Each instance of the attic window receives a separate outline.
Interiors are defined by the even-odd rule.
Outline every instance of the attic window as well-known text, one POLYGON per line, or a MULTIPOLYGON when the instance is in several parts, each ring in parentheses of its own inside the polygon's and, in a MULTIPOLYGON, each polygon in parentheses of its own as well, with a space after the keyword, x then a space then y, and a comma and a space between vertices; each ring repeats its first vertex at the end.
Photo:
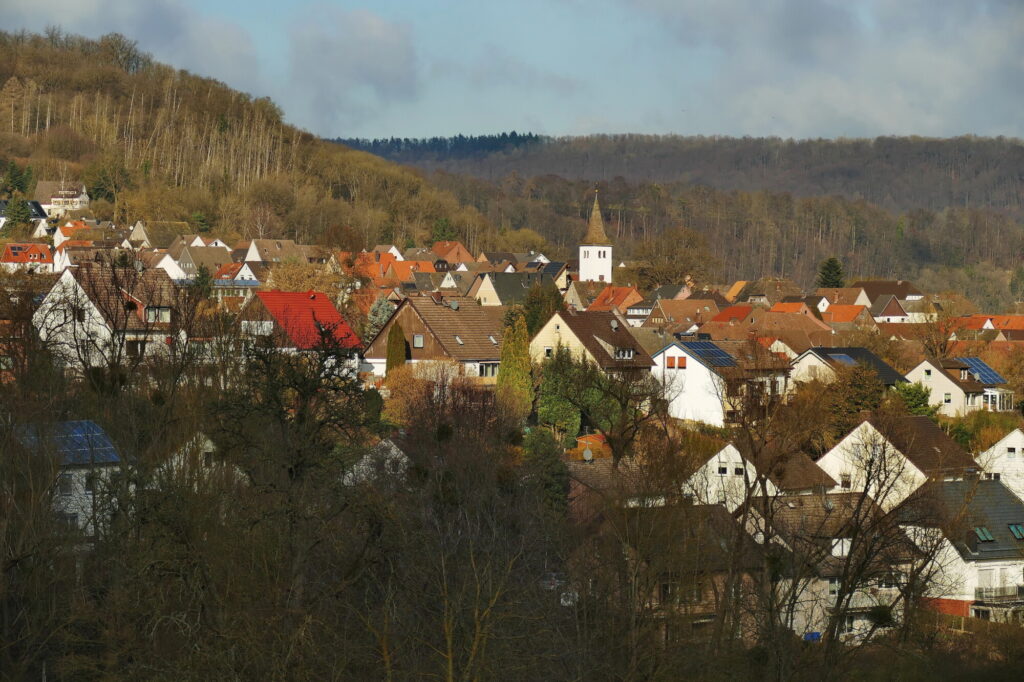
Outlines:
POLYGON ((980 541, 985 542, 993 542, 994 538, 989 530, 985 527, 975 527, 974 532, 980 541))
POLYGON ((628 360, 633 359, 634 355, 634 350, 631 348, 616 348, 614 352, 614 358, 617 360, 628 360))
POLYGON ((422 334, 413 334, 413 348, 424 348, 424 338, 422 334))
POLYGON ((1016 524, 1009 524, 1009 528, 1015 539, 1020 540, 1024 540, 1024 525, 1018 523, 1016 524))

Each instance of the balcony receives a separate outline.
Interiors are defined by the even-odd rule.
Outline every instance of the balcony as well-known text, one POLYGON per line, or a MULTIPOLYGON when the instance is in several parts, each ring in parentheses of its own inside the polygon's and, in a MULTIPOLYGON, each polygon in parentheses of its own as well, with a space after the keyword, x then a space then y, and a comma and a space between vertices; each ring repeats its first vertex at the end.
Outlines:
POLYGON ((984 587, 979 587, 975 589, 975 600, 980 602, 995 603, 1004 603, 1009 602, 1024 601, 1024 585, 1018 585, 1016 586, 984 587))

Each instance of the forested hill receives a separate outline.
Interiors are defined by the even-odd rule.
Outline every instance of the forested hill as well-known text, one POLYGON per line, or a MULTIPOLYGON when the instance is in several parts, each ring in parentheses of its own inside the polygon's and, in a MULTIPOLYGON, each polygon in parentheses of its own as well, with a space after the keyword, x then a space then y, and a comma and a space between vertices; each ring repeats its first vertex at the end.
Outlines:
POLYGON ((905 211, 917 208, 936 210, 951 206, 996 208, 1019 214, 1024 206, 1024 147, 1020 139, 965 137, 942 139, 911 137, 882 137, 874 139, 786 140, 775 138, 746 138, 637 135, 600 135, 554 138, 512 133, 474 137, 416 139, 338 140, 344 144, 425 169, 465 174, 485 180, 498 180, 514 172, 523 177, 555 175, 574 180, 609 181, 619 177, 629 182, 679 182, 725 190, 788 192, 798 196, 840 195, 855 199, 862 198, 890 210, 905 211))
POLYGON ((381 242, 425 243, 438 223, 473 248, 482 248, 493 233, 477 210, 460 204, 450 193, 435 188, 415 170, 324 141, 285 123, 279 108, 267 98, 253 98, 222 83, 155 62, 140 45, 116 33, 94 41, 51 29, 44 35, 0 32, 0 199, 19 189, 30 194, 38 179, 81 179, 87 184, 97 216, 128 223, 138 219, 189 221, 197 231, 210 230, 228 238, 287 237, 345 248, 359 248, 381 242), (10 164, 14 163, 19 182, 10 183, 10 164))

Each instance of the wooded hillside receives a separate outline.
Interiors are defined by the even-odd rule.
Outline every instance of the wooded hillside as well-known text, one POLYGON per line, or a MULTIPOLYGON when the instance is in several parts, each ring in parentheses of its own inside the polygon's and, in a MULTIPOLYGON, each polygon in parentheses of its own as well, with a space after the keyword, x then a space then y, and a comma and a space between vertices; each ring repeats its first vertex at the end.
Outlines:
POLYGON ((154 62, 140 46, 115 33, 94 41, 51 30, 45 35, 0 32, 0 161, 31 168, 33 179, 84 179, 99 213, 122 222, 140 219, 189 221, 199 232, 208 229, 240 238, 279 236, 352 248, 389 240, 401 244, 426 238, 439 220, 476 248, 484 245, 487 222, 474 210, 462 207, 451 195, 433 188, 416 172, 371 155, 330 144, 283 122, 281 110, 267 98, 254 98, 216 81, 154 62))

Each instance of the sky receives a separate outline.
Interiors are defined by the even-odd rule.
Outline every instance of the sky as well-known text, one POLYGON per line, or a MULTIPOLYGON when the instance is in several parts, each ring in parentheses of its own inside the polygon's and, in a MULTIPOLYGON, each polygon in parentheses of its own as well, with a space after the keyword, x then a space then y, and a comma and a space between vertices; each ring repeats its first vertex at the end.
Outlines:
POLYGON ((406 137, 524 131, 554 136, 625 132, 809 138, 896 135, 951 136, 965 134, 1024 137, 1024 0, 462 0, 295 0, 1 0, 4 30, 42 31, 49 24, 89 38, 120 31, 159 60, 278 102, 289 122, 326 137, 406 137))

